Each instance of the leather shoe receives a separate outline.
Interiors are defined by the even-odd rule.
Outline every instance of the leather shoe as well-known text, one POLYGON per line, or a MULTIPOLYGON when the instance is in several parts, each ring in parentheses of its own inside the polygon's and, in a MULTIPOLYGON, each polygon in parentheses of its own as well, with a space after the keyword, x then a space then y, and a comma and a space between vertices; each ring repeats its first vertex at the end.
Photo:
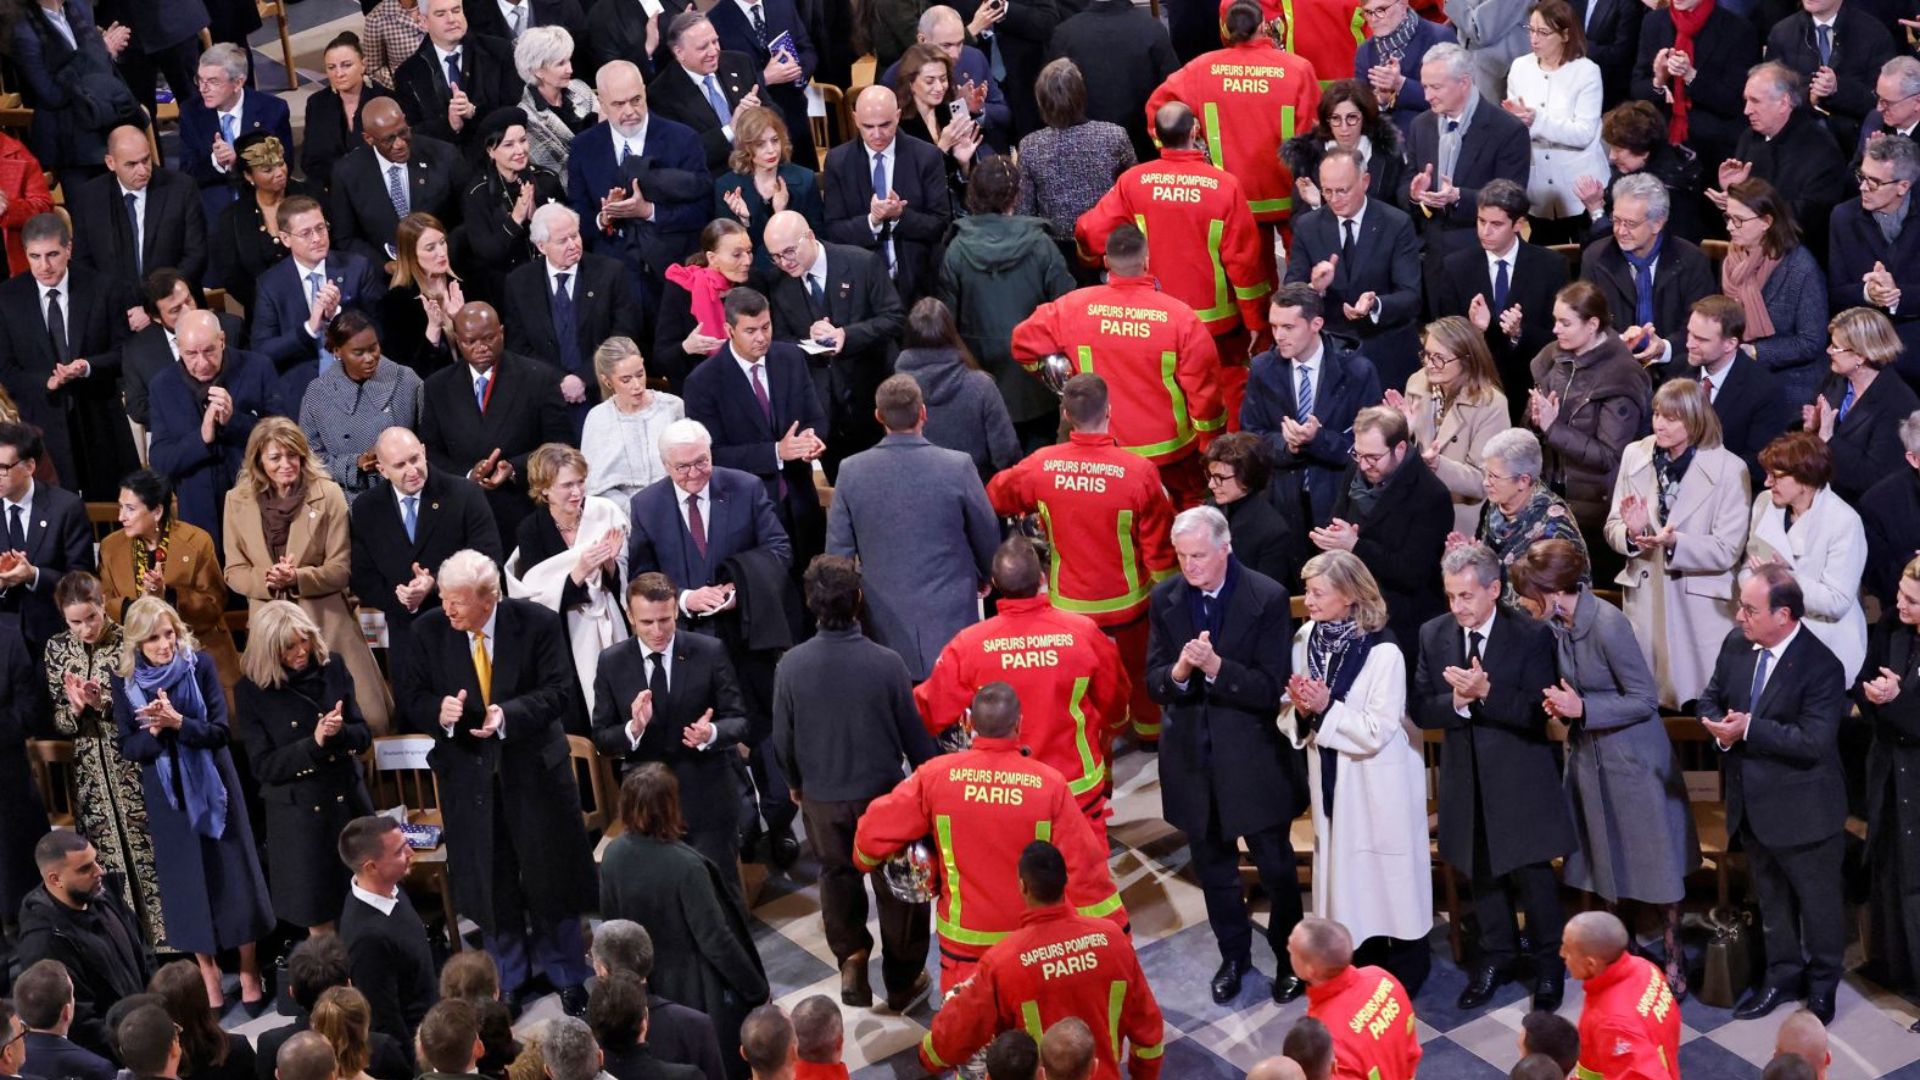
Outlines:
POLYGON ((887 1008, 896 1014, 905 1014, 926 1000, 931 990, 931 979, 928 973, 922 969, 911 986, 904 991, 898 993, 890 991, 886 997, 887 1008))
POLYGON ((1831 1026, 1835 1013, 1835 999, 1832 993, 1822 995, 1808 994, 1804 1006, 1817 1017, 1824 1026, 1831 1026))
POLYGON ((841 964, 840 971, 841 980, 840 999, 847 1006, 859 1008, 870 1008, 874 1000, 869 979, 869 951, 862 950, 850 956, 841 964))
POLYGON ((1245 960, 1227 960, 1222 963, 1211 980, 1210 987, 1213 1001, 1217 1004, 1225 1004, 1236 998, 1240 991, 1243 978, 1249 966, 1249 962, 1245 960))
POLYGON ((1456 1007, 1463 1011, 1477 1010, 1490 1002, 1499 986, 1508 981, 1507 975, 1500 966, 1492 964, 1482 964, 1474 973, 1456 1001, 1456 1007))
POLYGON ((1733 1013, 1733 1019, 1744 1020, 1756 1019, 1767 1015, 1782 1004, 1794 999, 1797 995, 1780 988, 1766 987, 1751 994, 1733 1013))
POLYGON ((560 988, 558 993, 563 1010, 568 1016, 579 1017, 584 1016, 588 1006, 589 994, 583 983, 560 988))
MULTIPOLYGON (((1557 1012, 1563 1002, 1565 975, 1563 969, 1540 974, 1537 979, 1532 995, 1531 1006, 1534 1011, 1557 1012)), ((1557 961, 1552 966, 1558 970, 1560 965, 1557 961)))
POLYGON ((769 859, 776 868, 783 871, 791 868, 798 860, 800 853, 800 844, 792 835, 783 833, 768 838, 766 846, 769 859))
POLYGON ((1302 979, 1283 969, 1277 973, 1272 983, 1271 994, 1274 1003, 1283 1005, 1295 1000, 1304 994, 1307 987, 1302 979))

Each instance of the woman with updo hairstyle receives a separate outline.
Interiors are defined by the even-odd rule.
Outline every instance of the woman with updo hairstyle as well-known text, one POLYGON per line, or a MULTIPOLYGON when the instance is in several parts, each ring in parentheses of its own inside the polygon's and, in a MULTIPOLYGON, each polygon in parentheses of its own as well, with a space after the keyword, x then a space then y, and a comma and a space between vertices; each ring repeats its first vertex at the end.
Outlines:
POLYGON ((693 367, 721 350, 728 340, 722 298, 732 288, 748 284, 753 273, 755 244, 746 227, 732 217, 716 217, 699 234, 699 249, 682 264, 668 267, 658 310, 652 362, 657 374, 667 377, 670 389, 679 393, 693 367))
POLYGON ((302 172, 318 193, 329 190, 332 170, 337 160, 363 144, 362 120, 365 106, 376 98, 393 96, 390 91, 369 77, 369 69, 361 37, 352 31, 342 31, 324 46, 321 59, 326 83, 307 99, 301 154, 302 172))
POLYGON ((580 449, 588 465, 588 495, 609 497, 624 507, 636 493, 667 475, 657 448, 659 435, 668 424, 685 416, 684 400, 673 394, 650 388, 646 361, 634 339, 618 335, 607 339, 594 351, 593 364, 603 397, 586 415, 580 449))
POLYGON ((1854 307, 1836 314, 1829 324, 1830 343, 1827 350, 1830 372, 1817 396, 1802 408, 1803 427, 1826 443, 1833 461, 1833 486, 1836 493, 1856 508, 1866 489, 1885 476, 1899 474, 1908 468, 1899 426, 1920 407, 1920 398, 1900 375, 1890 371, 1905 348, 1889 317, 1874 308, 1854 307))
POLYGON ((250 324, 260 275, 288 254, 276 231, 278 207, 289 195, 312 195, 316 192, 307 183, 291 178, 286 154, 292 149, 282 145, 278 137, 262 132, 248 132, 233 143, 237 159, 232 176, 240 198, 225 207, 212 224, 211 275, 208 281, 224 286, 232 297, 246 307, 250 324))
MULTIPOLYGON (((825 232, 824 206, 815 170, 791 161, 792 145, 784 119, 771 107, 755 106, 741 111, 733 124, 734 148, 727 159, 728 170, 715 177, 716 217, 731 218, 745 226, 751 236, 762 237, 773 214, 790 209, 800 213, 817 235, 825 232)), ((778 272, 769 252, 756 249, 751 269, 755 279, 768 280, 778 272)))
POLYGON ((1292 176, 1297 208, 1318 209, 1323 201, 1318 185, 1319 165, 1326 152, 1338 147, 1358 153, 1364 162, 1369 197, 1391 199, 1404 190, 1409 180, 1405 147, 1399 130, 1381 110, 1372 86, 1350 79, 1338 79, 1323 86, 1314 128, 1283 143, 1279 153, 1292 176))
POLYGON ((396 230, 394 267, 387 292, 377 303, 383 353, 424 378, 454 361, 450 342, 452 320, 465 303, 462 280, 452 267, 450 230, 432 214, 416 211, 401 219, 396 230))
POLYGON ((1273 451, 1265 439, 1247 432, 1230 432, 1215 438, 1206 451, 1204 460, 1208 493, 1207 504, 1221 511, 1228 521, 1234 556, 1244 565, 1278 582, 1292 581, 1292 544, 1290 527, 1266 492, 1273 470, 1273 451))
POLYGON ((371 1007, 365 996, 351 985, 340 985, 324 990, 315 1003, 309 1019, 310 1028, 326 1040, 335 1052, 337 1080, 372 1080, 366 1070, 371 1061, 371 1007))
MULTIPOLYGON (((1625 445, 1639 436, 1649 412, 1651 385, 1648 376, 1612 325, 1606 297, 1590 282, 1575 281, 1557 292, 1553 309, 1553 340, 1530 363, 1535 388, 1529 391, 1528 422, 1538 431, 1545 451, 1543 480, 1563 492, 1583 530, 1596 534, 1602 529, 1625 445)), ((1606 565, 1595 570, 1610 575, 1620 568, 1608 551, 1606 565)))
POLYGON ((934 445, 966 453, 984 480, 1020 461, 1021 448, 1006 407, 991 377, 982 371, 962 341, 950 310, 941 300, 927 296, 916 302, 908 316, 906 331, 895 366, 896 373, 911 375, 923 391, 926 416, 924 435, 934 445))
POLYGON ((1868 628, 1859 595, 1868 550, 1860 514, 1829 486, 1835 472, 1829 445, 1812 432, 1798 431, 1780 435, 1759 452, 1759 462, 1766 475, 1766 490, 1757 495, 1751 509, 1746 568, 1756 571, 1771 563, 1791 570, 1804 595, 1805 615, 1802 623, 1838 657, 1850 681, 1858 675, 1865 658, 1868 628))

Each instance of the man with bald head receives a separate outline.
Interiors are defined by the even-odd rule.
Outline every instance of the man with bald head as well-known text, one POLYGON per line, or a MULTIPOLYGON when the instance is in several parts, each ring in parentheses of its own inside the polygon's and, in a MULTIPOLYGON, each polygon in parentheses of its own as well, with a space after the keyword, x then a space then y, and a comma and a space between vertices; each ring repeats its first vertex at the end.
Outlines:
POLYGON ((459 223, 459 193, 465 190, 466 169, 459 149, 447 141, 414 131, 399 103, 387 96, 368 100, 361 114, 362 145, 354 148, 336 163, 331 181, 329 219, 334 245, 360 253, 378 266, 395 258, 394 243, 398 222, 411 212, 431 213, 450 229, 459 223))
POLYGON ((1048 1080, 1091 1080, 1096 1063, 1096 1046, 1092 1030, 1085 1021, 1077 1017, 1071 1017, 1060 1021, 1046 1031, 1040 1042, 1041 1063, 1048 1080))
POLYGON ((311 1029, 293 1034, 280 1047, 275 1057, 275 1080, 337 1080, 337 1058, 327 1039, 311 1029))
POLYGON ((505 559, 498 529, 482 489, 455 469, 437 469, 429 463, 425 446, 407 427, 390 427, 379 436, 374 449, 380 480, 353 501, 351 509, 351 588, 360 603, 382 611, 388 629, 390 666, 405 654, 411 627, 417 616, 440 605, 433 572, 455 551, 474 549, 498 563, 505 559))
POLYGON ((832 479, 840 460, 874 445, 881 435, 870 408, 875 391, 892 369, 897 343, 905 328, 905 313, 883 260, 873 253, 847 244, 821 242, 801 213, 788 210, 774 214, 764 232, 763 241, 781 275, 770 288, 774 335, 779 340, 815 343, 827 350, 809 365, 817 396, 830 417, 825 464, 832 479))
POLYGON ((1295 926, 1286 943, 1293 972, 1308 984, 1308 1016, 1324 1023, 1334 1039, 1335 1076, 1353 1080, 1413 1080, 1423 1053, 1415 1029, 1415 1015, 1410 995, 1394 976, 1382 968, 1353 965, 1353 939, 1347 928, 1336 921, 1309 915, 1295 926))
POLYGON ((1803 1061, 1812 1069, 1815 1080, 1826 1080, 1832 1061, 1827 1028, 1811 1010, 1802 1008, 1788 1015, 1776 1034, 1775 1057, 1791 1056, 1803 1061))
POLYGON ((893 91, 877 84, 860 92, 853 111, 858 137, 831 150, 824 164, 826 239, 869 250, 880 256, 906 308, 933 291, 936 281, 935 260, 952 216, 943 155, 934 145, 899 133, 900 105, 893 91))
POLYGON ((1666 1078, 1679 1076, 1680 1009, 1659 965, 1629 952, 1630 934, 1618 917, 1602 910, 1579 913, 1565 923, 1560 952, 1570 974, 1584 983, 1585 997, 1579 1022, 1580 1061, 1576 1072, 1584 1076, 1666 1078))
POLYGON ((105 161, 108 172, 66 195, 74 226, 74 265, 77 270, 100 276, 114 290, 114 310, 125 318, 131 330, 143 329, 148 320, 141 302, 141 281, 147 271, 172 266, 197 287, 208 269, 208 228, 197 184, 190 176, 158 165, 145 130, 125 124, 109 133, 105 161))
POLYGON ((209 531, 217 548, 222 542, 225 495, 243 473, 244 449, 258 418, 278 413, 273 365, 266 357, 231 346, 215 313, 198 310, 184 313, 176 324, 180 363, 154 376, 149 388, 152 443, 150 449, 150 467, 174 481, 180 519, 209 531))
POLYGON ((1285 1056, 1274 1056, 1259 1061, 1246 1074, 1246 1080, 1308 1080, 1300 1065, 1292 1059, 1285 1056))

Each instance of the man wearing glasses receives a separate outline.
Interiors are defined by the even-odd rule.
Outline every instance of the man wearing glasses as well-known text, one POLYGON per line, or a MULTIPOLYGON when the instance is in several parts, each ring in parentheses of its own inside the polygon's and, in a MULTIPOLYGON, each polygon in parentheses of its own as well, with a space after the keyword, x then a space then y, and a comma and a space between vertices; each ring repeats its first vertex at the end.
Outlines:
POLYGON ((223 41, 200 54, 195 82, 198 94, 183 93, 184 88, 174 88, 181 106, 178 168, 198 181, 206 223, 209 228, 217 221, 220 211, 237 199, 240 188, 232 183, 236 170, 243 168, 234 145, 245 133, 260 132, 277 136, 288 150, 295 146, 288 105, 275 94, 246 92, 248 72, 247 53, 243 46, 223 41))
POLYGON ((1384 113, 1388 113, 1403 137, 1410 136, 1414 119, 1430 107, 1418 75, 1425 56, 1430 47, 1443 42, 1458 43, 1455 28, 1414 15, 1407 0, 1370 0, 1361 8, 1370 36, 1356 48, 1353 64, 1355 80, 1371 87, 1384 113))
POLYGON ((333 177, 329 217, 336 243, 381 264, 393 258, 395 235, 399 221, 411 213, 430 213, 449 225, 456 223, 458 193, 465 189, 465 170, 458 149, 448 142, 415 133, 398 103, 385 97, 369 100, 362 114, 363 146, 355 148, 337 163, 333 177))
POLYGON ((1828 278, 1831 310, 1837 311, 1854 306, 1870 306, 1881 310, 1893 321, 1904 345, 1910 350, 1920 346, 1920 302, 1903 302, 1903 291, 1910 287, 1920 299, 1920 227, 1911 227, 1911 189, 1920 175, 1920 146, 1907 136, 1893 135, 1869 140, 1857 173, 1858 196, 1836 207, 1831 218, 1828 278))
POLYGON ((337 363, 321 340, 332 317, 349 308, 358 308, 372 317, 388 288, 386 279, 365 256, 350 251, 332 252, 332 231, 317 200, 298 195, 285 198, 278 209, 277 224, 280 241, 291 254, 262 274, 258 286, 251 344, 254 350, 269 357, 282 374, 304 361, 318 360, 315 376, 337 363))
POLYGON ((1920 59, 1910 56, 1898 56, 1886 62, 1880 70, 1876 83, 1875 107, 1867 115, 1861 127, 1853 164, 1857 168, 1869 143, 1883 135, 1899 135, 1912 138, 1916 128, 1920 128, 1920 59))
POLYGON ((1678 354, 1684 357, 1684 337, 1692 303, 1718 291, 1716 278, 1707 257, 1697 246, 1668 232, 1671 208, 1669 192, 1658 178, 1643 171, 1622 177, 1613 184, 1612 237, 1590 246, 1583 254, 1579 279, 1592 283, 1602 293, 1625 342, 1638 362, 1653 369, 1656 382, 1663 378, 1661 367, 1678 354))

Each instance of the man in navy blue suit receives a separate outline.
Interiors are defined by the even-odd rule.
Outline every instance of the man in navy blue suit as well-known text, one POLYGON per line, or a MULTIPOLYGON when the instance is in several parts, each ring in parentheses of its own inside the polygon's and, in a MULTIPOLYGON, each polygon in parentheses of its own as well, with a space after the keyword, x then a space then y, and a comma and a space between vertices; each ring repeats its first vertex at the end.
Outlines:
POLYGON ((307 196, 290 196, 278 207, 278 236, 291 254, 263 273, 258 284, 252 349, 269 357, 281 373, 305 362, 316 361, 315 374, 334 365, 321 340, 328 322, 339 312, 354 307, 371 316, 388 287, 386 281, 362 255, 347 252, 331 253, 329 228, 318 202, 307 196))
POLYGON ((582 217, 582 230, 591 251, 621 259, 639 290, 640 310, 653 312, 666 268, 692 252, 699 232, 712 217, 712 184, 699 136, 689 127, 649 113, 644 80, 638 67, 627 61, 613 61, 602 67, 595 79, 602 115, 608 119, 573 138, 568 160, 568 201, 582 217))
POLYGON ((808 116, 805 90, 819 61, 815 48, 794 0, 721 0, 706 12, 724 50, 749 55, 760 70, 765 102, 779 111, 788 128, 794 162, 810 166, 816 159, 808 116), (791 39, 792 50, 785 49, 782 35, 791 39), (779 54, 770 49, 778 41, 784 45, 779 54))
POLYGON ((277 136, 288 153, 294 148, 288 107, 277 95, 246 91, 247 61, 241 46, 222 42, 201 53, 198 69, 198 98, 175 89, 181 103, 179 168, 199 182, 208 228, 217 222, 222 209, 239 198, 240 189, 234 182, 239 164, 234 145, 243 134, 259 131, 277 136))

